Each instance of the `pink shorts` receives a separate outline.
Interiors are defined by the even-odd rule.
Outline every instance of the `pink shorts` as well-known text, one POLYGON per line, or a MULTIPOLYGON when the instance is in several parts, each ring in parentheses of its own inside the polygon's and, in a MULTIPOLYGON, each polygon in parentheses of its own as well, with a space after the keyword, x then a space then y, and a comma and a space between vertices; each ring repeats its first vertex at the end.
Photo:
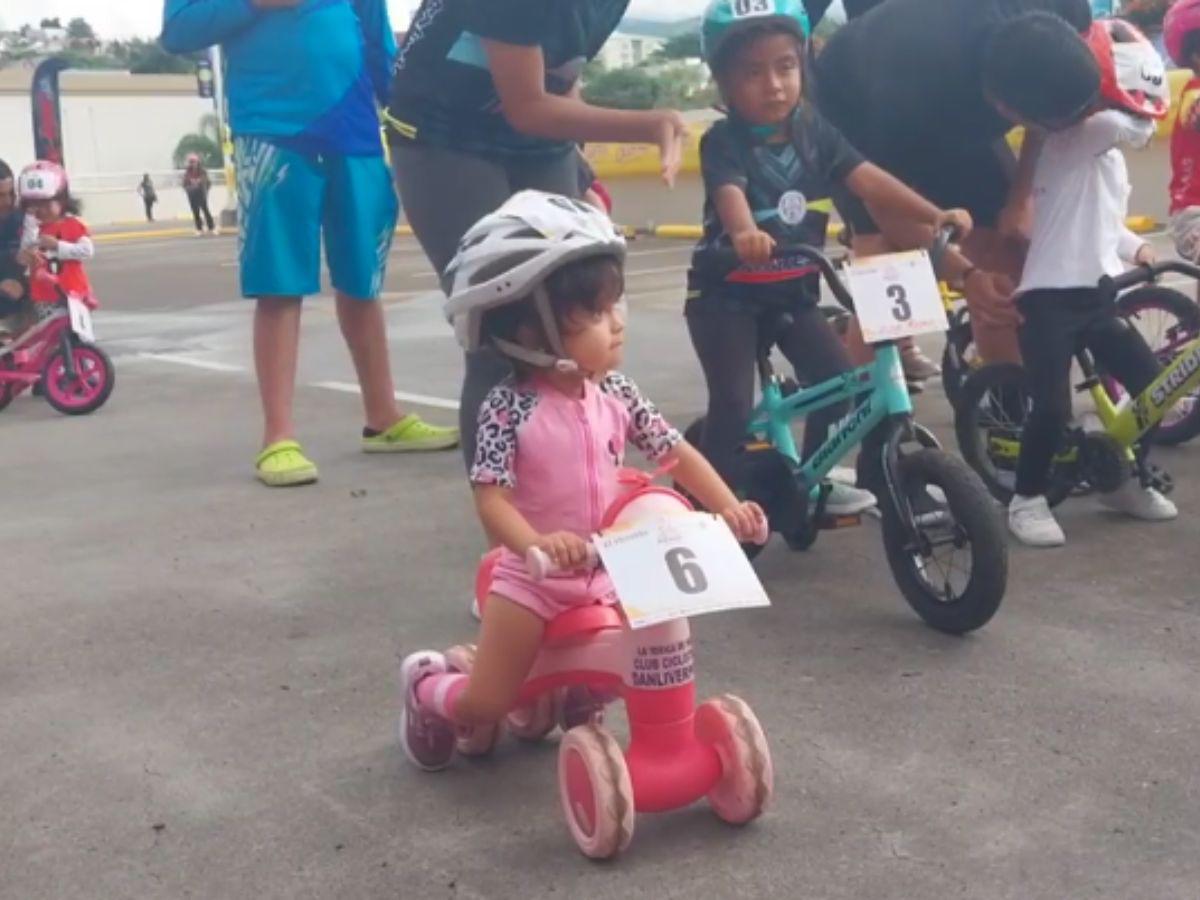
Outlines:
POLYGON ((592 604, 611 606, 618 602, 615 590, 607 573, 600 568, 578 573, 553 575, 540 582, 536 581, 527 573, 523 564, 513 555, 506 552, 501 557, 494 570, 490 592, 502 597, 528 610, 547 622, 572 608, 592 604))

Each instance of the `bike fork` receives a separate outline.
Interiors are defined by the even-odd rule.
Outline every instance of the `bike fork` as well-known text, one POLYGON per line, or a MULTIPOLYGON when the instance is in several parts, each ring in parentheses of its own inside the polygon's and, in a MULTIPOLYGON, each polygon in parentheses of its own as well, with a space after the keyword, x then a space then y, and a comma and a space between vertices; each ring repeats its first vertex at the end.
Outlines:
POLYGON ((72 344, 71 333, 68 329, 63 332, 60 338, 60 346, 63 357, 65 372, 69 380, 74 381, 78 378, 78 373, 76 368, 72 350, 72 344))

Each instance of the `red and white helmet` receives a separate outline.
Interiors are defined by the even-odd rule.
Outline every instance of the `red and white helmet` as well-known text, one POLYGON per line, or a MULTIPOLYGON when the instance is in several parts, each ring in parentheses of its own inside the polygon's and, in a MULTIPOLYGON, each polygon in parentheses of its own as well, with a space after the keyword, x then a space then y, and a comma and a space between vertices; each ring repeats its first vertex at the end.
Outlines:
POLYGON ((1184 45, 1187 37, 1191 32, 1200 30, 1200 0, 1177 0, 1167 10, 1163 23, 1163 31, 1165 44, 1168 54, 1177 65, 1190 68, 1190 63, 1184 50, 1184 45))
POLYGON ((1134 26, 1121 19, 1100 19, 1094 21, 1087 35, 1087 42, 1101 69, 1101 94, 1111 105, 1139 116, 1160 119, 1167 115, 1170 99, 1170 92, 1163 61, 1151 42, 1134 26))
POLYGON ((68 187, 67 174, 61 165, 49 161, 41 160, 23 168, 18 179, 18 195, 22 201, 50 200, 61 195, 68 187))

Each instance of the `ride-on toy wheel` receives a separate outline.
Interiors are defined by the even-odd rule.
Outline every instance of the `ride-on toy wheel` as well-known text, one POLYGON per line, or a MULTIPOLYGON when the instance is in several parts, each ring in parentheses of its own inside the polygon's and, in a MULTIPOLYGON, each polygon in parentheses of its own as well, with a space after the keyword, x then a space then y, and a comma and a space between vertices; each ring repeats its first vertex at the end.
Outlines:
POLYGON ((549 691, 539 696, 529 705, 511 711, 506 718, 506 725, 510 733, 520 740, 534 742, 544 739, 557 725, 557 709, 555 692, 549 691))
POLYGON ((59 350, 52 354, 45 364, 42 375, 42 383, 46 399, 57 411, 69 415, 86 415, 98 409, 108 400, 114 386, 115 372, 111 361, 105 352, 92 344, 72 343, 71 354, 76 374, 75 379, 68 375, 63 352, 59 350))
MULTIPOLYGON (((476 757, 488 755, 493 751, 499 739, 501 731, 500 723, 490 726, 477 726, 469 730, 460 729, 456 741, 456 749, 459 754, 469 757, 476 757)), ((469 674, 474 664, 476 649, 475 644, 455 645, 444 653, 449 669, 464 674, 469 674)))
POLYGON ((713 747, 720 758, 722 775, 708 795, 709 803, 718 817, 731 824, 746 824, 762 814, 773 793, 773 766, 765 735, 755 715, 744 701, 734 695, 726 694, 703 703, 696 709, 695 726, 698 740, 713 747))
POLYGON ((633 788, 623 752, 611 734, 598 725, 585 725, 573 729, 564 736, 559 750, 558 773, 560 797, 570 833, 583 854, 594 859, 607 859, 615 856, 627 847, 633 836, 635 817, 633 788))

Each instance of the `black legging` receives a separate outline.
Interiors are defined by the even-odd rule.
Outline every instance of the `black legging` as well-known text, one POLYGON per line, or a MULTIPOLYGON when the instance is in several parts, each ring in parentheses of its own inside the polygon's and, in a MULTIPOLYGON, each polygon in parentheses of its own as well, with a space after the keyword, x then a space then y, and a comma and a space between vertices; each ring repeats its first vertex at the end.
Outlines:
POLYGON ((1132 395, 1140 394, 1160 374, 1161 366, 1143 337, 1112 308, 1096 289, 1035 290, 1022 294, 1018 301, 1024 320, 1019 333, 1020 347, 1033 407, 1022 431, 1020 458, 1017 465, 1015 491, 1022 496, 1039 496, 1047 491, 1051 464, 1072 413, 1071 367, 1075 351, 1083 347, 1089 349, 1098 363, 1132 395))
POLYGON ((207 230, 211 232, 215 228, 213 216, 208 207, 207 193, 200 191, 194 191, 187 194, 197 232, 203 230, 202 214, 207 225, 207 230))
MULTIPOLYGON (((705 375, 709 397, 706 422, 700 445, 701 451, 729 484, 739 484, 739 449, 745 441, 754 403, 757 353, 761 329, 771 323, 777 314, 749 302, 738 308, 710 308, 691 301, 685 314, 691 338, 705 375)), ((834 377, 854 367, 843 344, 822 312, 815 305, 802 305, 790 311, 794 324, 777 336, 777 345, 799 375, 814 384, 834 377)), ((817 411, 807 418, 801 455, 806 459, 825 441, 830 427, 849 411, 848 400, 817 411)), ((879 445, 873 440, 869 446, 873 452, 879 445)))

